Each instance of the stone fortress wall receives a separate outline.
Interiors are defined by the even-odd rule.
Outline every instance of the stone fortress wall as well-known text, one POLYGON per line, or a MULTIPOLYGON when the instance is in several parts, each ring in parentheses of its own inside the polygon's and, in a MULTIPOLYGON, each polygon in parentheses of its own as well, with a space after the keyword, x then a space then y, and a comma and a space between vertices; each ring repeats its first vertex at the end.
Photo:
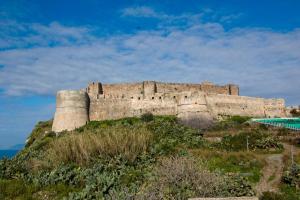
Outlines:
POLYGON ((57 95, 57 106, 53 126, 53 131, 58 132, 65 130, 72 130, 85 124, 90 120, 95 121, 110 119, 117 119, 127 117, 139 116, 145 113, 150 112, 156 115, 176 115, 182 122, 194 127, 207 127, 214 120, 224 116, 237 115, 259 117, 281 117, 285 116, 285 105, 283 99, 268 99, 239 96, 239 86, 231 84, 222 86, 218 86, 208 82, 200 84, 166 83, 151 81, 145 81, 138 83, 110 84, 93 83, 89 84, 85 91, 59 91, 57 95))

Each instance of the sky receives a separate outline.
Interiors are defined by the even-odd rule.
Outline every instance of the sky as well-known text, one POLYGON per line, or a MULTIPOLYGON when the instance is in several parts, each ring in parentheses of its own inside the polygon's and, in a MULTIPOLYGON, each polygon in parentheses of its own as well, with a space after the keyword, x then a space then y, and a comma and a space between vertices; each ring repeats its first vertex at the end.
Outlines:
POLYGON ((55 109, 55 95, 57 90, 85 88, 89 82, 98 81, 105 83, 132 82, 146 80, 153 80, 169 82, 185 82, 200 83, 207 80, 219 84, 233 83, 240 85, 240 95, 270 98, 284 98, 287 105, 300 105, 300 65, 300 0, 200 0, 196 1, 188 0, 147 0, 143 1, 131 0, 114 1, 86 0, 0 0, 0 149, 5 149, 17 144, 24 143, 37 121, 52 119, 55 109))

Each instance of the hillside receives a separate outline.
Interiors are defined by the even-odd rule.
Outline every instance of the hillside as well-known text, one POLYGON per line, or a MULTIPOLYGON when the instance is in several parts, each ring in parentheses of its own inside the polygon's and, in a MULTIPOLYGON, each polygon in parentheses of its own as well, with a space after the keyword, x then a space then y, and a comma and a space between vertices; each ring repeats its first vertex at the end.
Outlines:
POLYGON ((263 200, 274 199, 300 200, 300 159, 299 142, 296 138, 297 134, 284 129, 271 129, 267 127, 248 124, 245 117, 232 117, 218 123, 208 130, 202 131, 180 125, 174 117, 168 116, 154 116, 146 114, 139 118, 129 118, 99 122, 93 121, 82 127, 70 132, 64 132, 57 136, 51 131, 52 121, 39 122, 32 132, 24 149, 12 159, 1 159, 0 164, 0 199, 186 199, 190 197, 219 197, 260 195, 263 200), (294 153, 291 158, 291 146, 294 153))

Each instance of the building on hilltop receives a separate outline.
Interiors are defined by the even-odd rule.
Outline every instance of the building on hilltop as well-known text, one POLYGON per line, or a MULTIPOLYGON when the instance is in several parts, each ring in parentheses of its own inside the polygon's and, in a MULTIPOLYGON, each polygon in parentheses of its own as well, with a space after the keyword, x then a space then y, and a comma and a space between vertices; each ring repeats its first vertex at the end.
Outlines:
POLYGON ((209 82, 204 82, 200 84, 176 83, 167 83, 152 81, 144 81, 137 83, 103 84, 96 82, 90 83, 86 89, 78 91, 72 90, 62 90, 57 93, 56 110, 52 129, 56 132, 60 132, 64 130, 72 130, 82 126, 90 121, 94 121, 139 116, 145 113, 151 113, 155 115, 173 115, 178 117, 180 121, 193 127, 205 128, 210 125, 212 121, 221 117, 235 115, 259 117, 281 117, 286 116, 285 109, 285 104, 283 99, 269 99, 239 96, 239 86, 232 84, 221 86, 215 85, 209 82))

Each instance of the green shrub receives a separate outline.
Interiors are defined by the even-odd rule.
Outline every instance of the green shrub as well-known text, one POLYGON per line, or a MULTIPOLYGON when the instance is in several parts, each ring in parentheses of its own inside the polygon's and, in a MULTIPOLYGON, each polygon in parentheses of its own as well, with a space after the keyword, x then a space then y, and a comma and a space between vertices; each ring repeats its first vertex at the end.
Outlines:
POLYGON ((264 163, 262 159, 261 159, 253 153, 249 152, 250 153, 240 152, 213 152, 209 151, 211 152, 200 154, 200 158, 206 160, 207 167, 212 171, 219 171, 225 174, 228 173, 232 173, 241 174, 249 180, 250 182, 255 183, 259 182, 261 175, 261 171, 264 166, 264 163))
POLYGON ((247 122, 250 118, 251 120, 251 117, 245 116, 230 116, 232 117, 228 117, 230 118, 226 120, 229 121, 239 124, 241 124, 247 122))
POLYGON ((168 154, 172 152, 176 152, 179 147, 184 148, 195 148, 204 146, 205 142, 204 141, 202 132, 200 130, 194 129, 178 124, 175 117, 159 117, 147 125, 149 130, 153 133, 153 141, 154 139, 151 153, 160 155, 164 154, 168 154))
POLYGON ((233 128, 238 129, 244 126, 245 126, 245 122, 247 122, 250 118, 251 117, 243 116, 227 116, 222 120, 214 124, 209 130, 212 131, 216 131, 232 129, 233 128))
POLYGON ((27 168, 25 164, 24 160, 18 158, 18 157, 14 157, 16 158, 10 159, 5 158, 0 160, 0 179, 10 179, 22 177, 22 174, 27 173, 27 168))
POLYGON ((266 192, 263 192, 262 197, 261 195, 260 200, 286 200, 286 198, 281 194, 273 192, 269 192, 270 191, 266 192))
POLYGON ((276 133, 280 136, 286 136, 291 132, 286 128, 283 127, 278 129, 278 133, 276 133))
POLYGON ((45 132, 51 132, 53 120, 48 120, 50 121, 45 121, 43 122, 41 121, 37 124, 28 138, 28 142, 27 140, 25 147, 29 147, 30 146, 37 140, 44 136, 45 132))
POLYGON ((38 188, 32 185, 26 183, 20 180, 0 180, 0 199, 24 199, 29 200, 33 199, 32 196, 32 194, 38 190, 38 188))
POLYGON ((291 113, 293 117, 299 117, 300 115, 300 111, 294 108, 295 109, 293 109, 289 112, 291 113))
POLYGON ((284 200, 300 200, 300 190, 294 187, 292 187, 286 184, 282 184, 280 188, 280 191, 284 197, 284 200))
POLYGON ((226 183, 226 190, 225 190, 228 194, 226 195, 231 196, 239 197, 246 196, 254 196, 255 194, 255 193, 251 185, 247 179, 247 178, 242 176, 239 174, 227 174, 226 183))
POLYGON ((275 150, 273 149, 278 150, 283 149, 283 147, 280 143, 278 139, 268 134, 261 132, 242 132, 236 135, 227 135, 223 137, 221 142, 215 144, 216 147, 229 151, 234 151, 247 150, 247 139, 248 141, 248 146, 249 150, 271 150, 269 149, 275 150))
POLYGON ((300 188, 300 165, 294 163, 290 168, 288 171, 286 171, 282 178, 283 183, 284 183, 292 187, 299 188, 300 188))
POLYGON ((154 115, 151 113, 146 113, 142 115, 141 116, 141 120, 145 122, 149 122, 154 120, 154 115))

